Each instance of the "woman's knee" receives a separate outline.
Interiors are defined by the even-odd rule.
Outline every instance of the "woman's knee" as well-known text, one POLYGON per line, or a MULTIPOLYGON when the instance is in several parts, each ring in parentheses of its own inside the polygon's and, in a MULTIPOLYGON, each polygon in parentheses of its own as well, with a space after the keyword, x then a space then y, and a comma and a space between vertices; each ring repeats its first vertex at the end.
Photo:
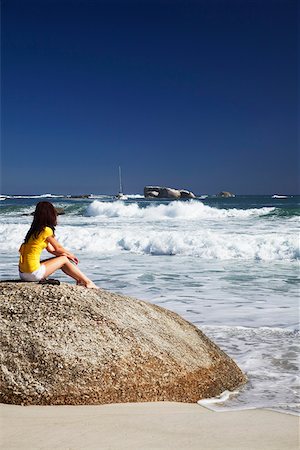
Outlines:
POLYGON ((67 256, 62 256, 60 257, 63 264, 64 265, 69 262, 69 258, 68 260, 67 256))

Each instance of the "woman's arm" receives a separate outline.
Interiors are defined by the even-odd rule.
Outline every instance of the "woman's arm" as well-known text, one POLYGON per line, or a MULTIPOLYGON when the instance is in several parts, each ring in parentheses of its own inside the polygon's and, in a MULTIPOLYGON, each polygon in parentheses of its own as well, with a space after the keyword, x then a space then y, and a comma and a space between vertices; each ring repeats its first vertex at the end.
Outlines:
POLYGON ((77 265, 79 261, 77 257, 60 245, 58 241, 52 236, 51 236, 46 239, 48 245, 47 246, 47 251, 48 251, 56 256, 66 256, 71 260, 75 262, 77 265))
POLYGON ((56 253, 55 249, 51 243, 49 241, 46 248, 46 249, 48 252, 57 256, 56 253))

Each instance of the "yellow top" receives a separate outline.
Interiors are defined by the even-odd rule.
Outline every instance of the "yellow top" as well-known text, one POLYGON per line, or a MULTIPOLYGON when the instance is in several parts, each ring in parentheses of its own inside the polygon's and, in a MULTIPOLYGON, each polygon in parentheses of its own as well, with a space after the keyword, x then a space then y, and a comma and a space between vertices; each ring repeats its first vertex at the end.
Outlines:
POLYGON ((53 235, 53 230, 49 227, 45 227, 39 234, 37 237, 31 236, 28 242, 22 244, 19 250, 20 254, 19 265, 19 270, 24 273, 32 273, 40 267, 40 257, 41 253, 47 246, 46 239, 53 235))

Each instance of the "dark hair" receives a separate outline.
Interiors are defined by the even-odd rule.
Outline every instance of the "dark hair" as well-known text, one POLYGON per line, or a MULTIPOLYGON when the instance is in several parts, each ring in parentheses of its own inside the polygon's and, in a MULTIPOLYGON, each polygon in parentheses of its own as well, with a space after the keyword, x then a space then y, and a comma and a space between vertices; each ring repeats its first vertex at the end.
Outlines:
POLYGON ((40 202, 36 205, 36 209, 35 209, 33 221, 29 230, 25 238, 25 243, 27 243, 31 236, 37 237, 42 230, 46 227, 50 227, 53 231, 54 234, 55 230, 55 226, 57 225, 57 213, 52 203, 46 201, 40 202))

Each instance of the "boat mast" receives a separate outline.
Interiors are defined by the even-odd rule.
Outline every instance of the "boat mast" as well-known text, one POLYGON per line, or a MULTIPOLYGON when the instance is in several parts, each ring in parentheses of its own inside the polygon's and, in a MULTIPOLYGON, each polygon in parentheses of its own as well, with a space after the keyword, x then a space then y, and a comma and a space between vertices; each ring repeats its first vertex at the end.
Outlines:
POLYGON ((121 172, 121 168, 119 165, 119 193, 123 193, 122 187, 121 172))

